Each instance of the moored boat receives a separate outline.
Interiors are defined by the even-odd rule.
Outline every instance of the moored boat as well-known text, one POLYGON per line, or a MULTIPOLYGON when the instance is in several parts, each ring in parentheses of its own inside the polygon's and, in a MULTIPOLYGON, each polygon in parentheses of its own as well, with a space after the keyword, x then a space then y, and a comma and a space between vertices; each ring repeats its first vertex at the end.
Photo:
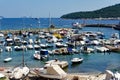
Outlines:
POLYGON ((62 68, 64 68, 68 66, 68 62, 66 61, 61 61, 57 59, 53 60, 50 60, 46 62, 45 61, 46 65, 44 66, 53 65, 57 65, 61 67, 62 68))
POLYGON ((14 68, 13 73, 12 71, 12 76, 10 76, 10 80, 24 80, 24 79, 28 74, 30 71, 28 67, 24 66, 25 67, 18 67, 14 68))
POLYGON ((120 46, 116 46, 115 48, 115 46, 105 45, 105 47, 109 49, 111 51, 116 52, 120 52, 120 46))
POLYGON ((82 29, 84 27, 83 24, 81 24, 77 22, 76 22, 72 24, 73 27, 71 28, 76 29, 82 29))
POLYGON ((5 57, 4 62, 9 62, 13 59, 10 57, 6 58, 5 57))
POLYGON ((83 58, 74 58, 70 61, 73 63, 79 63, 83 61, 83 58))
POLYGON ((34 58, 38 60, 42 59, 41 58, 40 54, 36 53, 32 55, 34 56, 34 58))

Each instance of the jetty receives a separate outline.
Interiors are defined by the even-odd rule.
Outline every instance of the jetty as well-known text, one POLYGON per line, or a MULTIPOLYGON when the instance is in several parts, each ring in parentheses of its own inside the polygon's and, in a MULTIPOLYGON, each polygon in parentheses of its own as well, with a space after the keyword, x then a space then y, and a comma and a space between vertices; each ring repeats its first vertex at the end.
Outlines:
POLYGON ((112 28, 116 26, 116 24, 86 24, 83 26, 88 27, 101 27, 112 28))

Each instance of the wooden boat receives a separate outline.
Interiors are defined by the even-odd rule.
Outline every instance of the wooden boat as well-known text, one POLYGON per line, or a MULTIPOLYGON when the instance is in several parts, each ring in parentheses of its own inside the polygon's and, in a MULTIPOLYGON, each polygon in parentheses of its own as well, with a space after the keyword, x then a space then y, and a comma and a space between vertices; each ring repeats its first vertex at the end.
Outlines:
POLYGON ((74 58, 70 61, 73 63, 79 63, 83 61, 83 58, 74 58))
POLYGON ((115 48, 115 46, 105 45, 105 47, 109 49, 111 51, 116 52, 120 52, 120 46, 116 46, 115 48))
POLYGON ((5 59, 4 58, 4 62, 9 62, 13 59, 11 57, 9 57, 5 59))

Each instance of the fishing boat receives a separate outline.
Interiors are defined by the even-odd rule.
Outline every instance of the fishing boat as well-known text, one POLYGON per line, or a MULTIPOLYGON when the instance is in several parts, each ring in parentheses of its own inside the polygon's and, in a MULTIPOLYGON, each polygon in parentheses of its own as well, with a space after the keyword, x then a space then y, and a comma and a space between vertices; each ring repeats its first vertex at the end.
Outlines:
POLYGON ((79 63, 83 61, 83 58, 74 58, 70 61, 73 63, 79 63))
POLYGON ((5 57, 4 62, 9 62, 13 59, 10 57, 6 58, 5 57))

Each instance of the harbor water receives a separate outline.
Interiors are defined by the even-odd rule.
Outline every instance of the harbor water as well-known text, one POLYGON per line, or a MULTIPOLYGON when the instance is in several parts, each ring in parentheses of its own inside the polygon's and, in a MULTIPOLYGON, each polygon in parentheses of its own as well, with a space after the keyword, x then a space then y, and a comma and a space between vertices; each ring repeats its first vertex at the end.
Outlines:
MULTIPOLYGON (((95 52, 96 53, 84 54, 82 53, 70 55, 50 55, 48 59, 49 60, 55 59, 56 58, 60 60, 63 60, 68 61, 69 64, 67 68, 65 68, 65 71, 69 73, 92 73, 103 72, 107 69, 114 70, 120 70, 120 54, 118 51, 117 53, 113 52, 107 52, 103 53, 95 52), (71 63, 71 59, 75 57, 80 57, 84 58, 84 61, 82 63, 78 64, 73 64, 71 63)), ((10 52, 6 52, 4 46, 0 46, 2 49, 3 47, 3 51, 4 52, 0 53, 0 66, 3 67, 14 67, 22 63, 22 56, 24 52, 25 62, 27 65, 27 66, 32 68, 35 67, 42 67, 46 64, 44 63, 48 60, 35 60, 33 56, 33 55, 35 52, 35 50, 19 51, 15 51, 14 48, 12 47, 13 50, 10 52), (5 62, 3 61, 6 57, 10 57, 8 56, 12 57, 12 61, 7 63, 3 63, 5 62)), ((30 28, 48 28, 49 24, 49 18, 42 18, 38 19, 34 18, 4 18, 0 20, 0 29, 3 30, 14 30, 30 28)), ((98 32, 99 31, 103 32, 105 35, 105 39, 110 38, 113 33, 118 33, 120 32, 111 28, 93 27, 84 27, 83 29, 79 30, 79 33, 86 31, 98 32)), ((54 18, 53 17, 52 22, 57 28, 70 28, 72 27, 72 23, 77 21, 83 23, 84 21, 84 20, 68 20, 56 18, 54 18)), ((102 21, 96 20, 85 20, 85 22, 87 24, 97 23, 112 24, 116 24, 120 21, 116 20, 100 20, 102 21)), ((34 39, 36 35, 32 35, 34 36, 30 36, 30 38, 34 39)), ((77 47, 77 49, 80 49, 80 47, 77 47)), ((48 48, 51 50, 54 48, 48 48)), ((44 39, 43 42, 44 43, 45 43, 44 39)), ((65 39, 64 42, 66 41, 65 39)))

